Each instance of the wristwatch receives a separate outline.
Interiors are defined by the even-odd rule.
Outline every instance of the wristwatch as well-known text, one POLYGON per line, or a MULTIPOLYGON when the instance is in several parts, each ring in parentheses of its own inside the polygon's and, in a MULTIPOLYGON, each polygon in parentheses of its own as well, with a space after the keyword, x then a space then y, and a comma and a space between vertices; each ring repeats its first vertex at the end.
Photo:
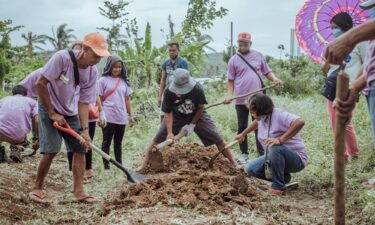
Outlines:
POLYGON ((89 128, 87 127, 82 127, 84 128, 79 128, 78 131, 81 132, 86 131, 84 130, 89 130, 89 128))

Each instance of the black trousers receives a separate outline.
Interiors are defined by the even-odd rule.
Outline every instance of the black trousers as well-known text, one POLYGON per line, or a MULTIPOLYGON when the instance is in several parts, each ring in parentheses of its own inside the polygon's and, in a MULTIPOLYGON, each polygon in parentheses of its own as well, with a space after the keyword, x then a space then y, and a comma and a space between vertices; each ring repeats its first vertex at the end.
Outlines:
MULTIPOLYGON (((92 169, 92 151, 87 151, 85 155, 85 165, 86 163, 85 169, 88 170, 92 169)), ((96 126, 96 122, 89 122, 89 135, 92 141, 94 139, 96 126)), ((72 171, 72 170, 73 152, 69 152, 67 153, 69 165, 69 170, 72 171)))
MULTIPOLYGON (((235 108, 236 108, 237 116, 238 130, 238 134, 242 133, 248 126, 249 121, 249 109, 244 105, 236 105, 235 108)), ((258 133, 256 129, 255 131, 255 136, 257 151, 259 156, 265 155, 264 154, 264 150, 262 146, 258 140, 257 135, 258 133)), ((248 149, 248 144, 247 137, 245 137, 245 139, 243 143, 241 144, 240 145, 241 152, 244 154, 249 154, 248 149)), ((253 122, 254 118, 252 117, 251 117, 253 122)))
MULTIPOLYGON (((115 160, 121 164, 122 164, 122 143, 123 137, 125 133, 125 125, 114 124, 112 123, 107 123, 107 125, 103 130, 103 135, 102 150, 108 154, 109 154, 112 138, 114 141, 114 148, 115 160)), ((109 161, 108 161, 103 158, 104 169, 109 169, 109 161)))

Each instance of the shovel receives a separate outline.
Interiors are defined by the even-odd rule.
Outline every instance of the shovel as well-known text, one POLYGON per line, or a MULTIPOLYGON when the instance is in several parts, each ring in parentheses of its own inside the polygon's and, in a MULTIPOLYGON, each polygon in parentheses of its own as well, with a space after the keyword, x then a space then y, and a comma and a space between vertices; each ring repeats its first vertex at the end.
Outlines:
MULTIPOLYGON (((260 92, 263 92, 265 90, 273 87, 277 85, 274 84, 269 86, 268 86, 260 89, 256 91, 241 95, 233 97, 228 100, 231 100, 232 101, 236 99, 250 96, 260 92)), ((208 106, 204 108, 207 109, 217 106, 224 104, 224 101, 222 101, 214 104, 208 105, 208 106)))
MULTIPOLYGON (((129 171, 123 167, 120 163, 115 160, 111 158, 111 156, 102 151, 102 150, 93 144, 89 143, 90 148, 101 155, 102 157, 110 162, 123 171, 126 175, 128 181, 132 183, 139 183, 146 179, 145 178, 142 174, 140 174, 135 172, 129 173, 129 171)), ((64 132, 72 136, 81 142, 85 142, 84 138, 81 136, 70 127, 68 123, 64 123, 66 124, 64 126, 60 126, 57 122, 53 122, 53 126, 60 131, 64 132)))
POLYGON ((150 153, 149 157, 149 168, 154 171, 162 171, 164 167, 164 164, 162 155, 160 151, 162 149, 172 144, 173 142, 178 140, 185 136, 187 133, 185 129, 184 130, 184 126, 175 137, 175 139, 174 140, 170 139, 167 140, 158 144, 159 145, 154 146, 150 153))
POLYGON ((233 146, 238 143, 238 140, 236 140, 234 141, 229 143, 222 149, 211 158, 209 162, 209 168, 211 169, 213 168, 213 164, 216 158, 225 150, 233 146))

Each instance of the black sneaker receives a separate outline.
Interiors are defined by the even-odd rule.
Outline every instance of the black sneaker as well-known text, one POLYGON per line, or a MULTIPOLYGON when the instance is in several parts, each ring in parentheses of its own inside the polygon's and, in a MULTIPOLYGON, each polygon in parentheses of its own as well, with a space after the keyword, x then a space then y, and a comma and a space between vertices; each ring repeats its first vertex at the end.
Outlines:
POLYGON ((4 146, 0 146, 0 163, 3 163, 8 161, 8 158, 5 151, 5 147, 4 146))
POLYGON ((9 156, 12 161, 15 162, 19 163, 22 162, 21 149, 20 147, 13 145, 11 145, 10 148, 10 154, 9 156))

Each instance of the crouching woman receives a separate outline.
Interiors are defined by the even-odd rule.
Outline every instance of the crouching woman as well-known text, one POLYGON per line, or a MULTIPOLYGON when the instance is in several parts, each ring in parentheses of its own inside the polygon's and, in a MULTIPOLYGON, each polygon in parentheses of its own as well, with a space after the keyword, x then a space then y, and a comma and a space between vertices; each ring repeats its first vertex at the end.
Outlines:
POLYGON ((287 183, 291 182, 291 173, 295 173, 304 169, 308 161, 307 151, 300 135, 300 131, 304 125, 304 121, 298 116, 285 111, 279 108, 274 108, 274 104, 268 96, 262 94, 258 94, 249 99, 249 110, 251 114, 255 119, 243 132, 236 137, 239 142, 243 141, 248 133, 258 130, 258 140, 266 150, 264 155, 247 163, 245 167, 245 172, 251 176, 272 181, 272 185, 268 192, 275 195, 281 195, 285 193, 287 183))

